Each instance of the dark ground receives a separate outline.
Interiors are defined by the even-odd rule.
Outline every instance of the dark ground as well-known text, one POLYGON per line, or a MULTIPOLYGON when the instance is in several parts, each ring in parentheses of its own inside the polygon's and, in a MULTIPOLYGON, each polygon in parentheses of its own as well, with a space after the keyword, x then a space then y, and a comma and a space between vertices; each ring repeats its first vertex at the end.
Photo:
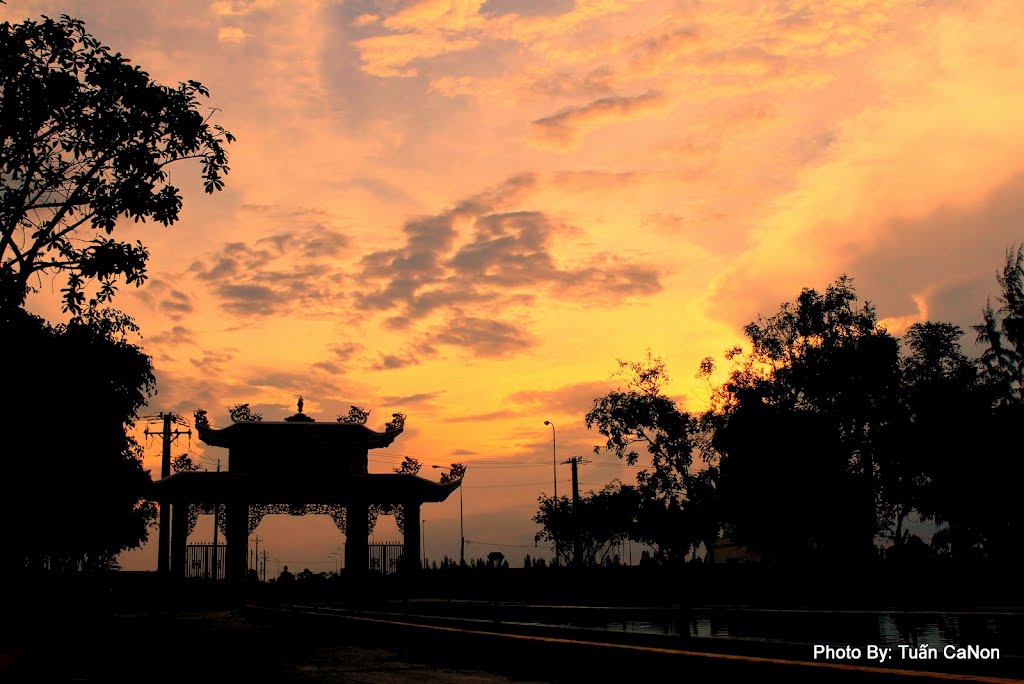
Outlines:
POLYGON ((234 610, 193 612, 125 614, 94 621, 71 620, 36 633, 31 641, 21 643, 10 666, 0 671, 0 677, 12 682, 185 682, 195 684, 205 682, 288 683, 355 682, 442 682, 489 683, 509 681, 504 677, 491 673, 410 660, 386 644, 353 643, 311 626, 281 625, 247 619, 234 610))
MULTIPOLYGON (((788 666, 762 662, 718 661, 658 652, 629 652, 575 643, 541 643, 481 635, 423 631, 309 616, 276 616, 233 610, 129 613, 96 620, 67 620, 38 632, 14 654, 13 664, 0 671, 0 678, 14 682, 169 682, 195 684, 207 682, 298 683, 353 682, 428 682, 489 683, 513 681, 607 682, 649 679, 659 675, 696 681, 746 681, 751 678, 795 682, 928 682, 932 678, 788 666)), ((1014 680, 981 677, 955 680, 989 682, 1014 680)))
MULTIPOLYGON (((206 682, 404 682, 607 681, 649 679, 661 673, 698 682, 756 678, 817 682, 850 681, 928 681, 919 677, 809 668, 756 661, 728 660, 580 644, 578 633, 548 633, 554 640, 519 639, 478 633, 494 627, 486 621, 461 631, 430 629, 323 616, 243 608, 246 604, 311 603, 320 599, 335 600, 330 587, 298 587, 286 597, 265 584, 233 594, 225 586, 160 584, 151 576, 120 576, 114 583, 90 581, 6 588, 0 627, 0 680, 20 682, 169 682, 195 684, 206 682)), ((564 584, 526 581, 516 573, 488 578, 478 586, 458 581, 433 588, 442 600, 467 591, 480 600, 498 592, 514 600, 532 594, 542 601, 567 596, 579 605, 601 585, 605 597, 635 605, 636 594, 660 595, 677 605, 683 596, 716 600, 727 593, 699 577, 657 585, 646 577, 569 578, 564 584), (633 589, 617 595, 609 587, 633 589), (669 585, 680 593, 667 597, 669 585)), ((966 584, 949 584, 951 579, 908 582, 915 592, 889 592, 915 605, 940 601, 945 609, 984 605, 999 598, 1020 606, 1019 581, 995 582, 991 575, 966 584), (951 586, 983 588, 977 596, 947 589, 951 586)), ((766 601, 796 604, 793 596, 729 576, 733 595, 761 596, 766 601)), ((865 581, 863 587, 848 582, 837 604, 866 606, 865 598, 850 596, 900 584, 865 581)), ((785 587, 805 587, 800 603, 823 595, 791 576, 785 587)), ((703 645, 693 642, 681 648, 698 652, 703 645)))

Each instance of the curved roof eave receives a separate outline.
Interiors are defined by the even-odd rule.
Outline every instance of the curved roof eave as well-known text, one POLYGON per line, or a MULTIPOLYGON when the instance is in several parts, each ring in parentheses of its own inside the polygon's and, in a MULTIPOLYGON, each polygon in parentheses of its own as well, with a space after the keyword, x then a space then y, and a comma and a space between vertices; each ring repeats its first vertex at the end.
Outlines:
POLYGON ((211 446, 230 448, 239 435, 253 431, 266 433, 271 431, 283 433, 287 431, 293 434, 298 430, 315 430, 326 434, 338 433, 338 437, 346 436, 336 440, 337 445, 356 444, 370 448, 381 448, 389 446, 404 431, 404 427, 379 433, 361 424, 301 422, 273 421, 235 423, 220 429, 204 425, 197 425, 197 430, 200 440, 211 446))

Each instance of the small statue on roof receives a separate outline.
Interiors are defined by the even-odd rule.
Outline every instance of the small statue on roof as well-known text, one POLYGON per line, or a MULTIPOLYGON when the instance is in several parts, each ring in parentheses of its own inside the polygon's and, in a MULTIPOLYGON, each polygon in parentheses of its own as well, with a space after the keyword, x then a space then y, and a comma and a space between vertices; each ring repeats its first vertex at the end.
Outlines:
POLYGON ((284 419, 286 422, 299 423, 305 423, 316 422, 313 418, 305 415, 303 412, 304 402, 303 398, 300 394, 297 399, 297 413, 284 419))

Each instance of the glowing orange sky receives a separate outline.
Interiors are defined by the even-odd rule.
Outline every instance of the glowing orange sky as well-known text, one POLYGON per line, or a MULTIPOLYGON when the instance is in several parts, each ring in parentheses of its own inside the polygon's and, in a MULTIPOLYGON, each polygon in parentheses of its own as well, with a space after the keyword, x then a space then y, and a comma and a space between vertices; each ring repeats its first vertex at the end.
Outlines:
MULTIPOLYGON (((1024 8, 1019 1, 659 2, 542 0, 434 1, 229 0, 12 2, 0 8, 4 20, 66 12, 82 18, 91 32, 166 83, 195 78, 211 88, 216 120, 237 135, 225 192, 204 196, 194 168, 173 168, 186 197, 181 221, 171 228, 125 225, 118 230, 151 248, 150 282, 139 291, 124 290, 116 303, 138 319, 160 380, 152 411, 206 409, 223 425, 228 404, 250 402, 272 420, 293 413, 296 394, 306 397, 306 412, 327 421, 355 402, 373 409, 369 425, 379 429, 394 410, 408 413, 408 431, 391 447, 372 456, 371 468, 383 471, 407 453, 429 463, 470 462, 465 492, 466 536, 472 540, 531 546, 537 494, 551 490, 550 419, 557 425, 559 459, 588 452, 600 437, 586 432, 582 419, 593 398, 612 386, 616 358, 640 359, 648 347, 670 364, 672 394, 698 409, 707 396, 695 373, 699 359, 738 343, 741 325, 808 287, 821 288, 846 271, 895 332, 923 318, 976 323, 1007 245, 1021 240, 1024 209, 1024 8)), ((275 556, 295 566, 327 570, 340 539, 328 520, 268 519, 258 531, 275 556)), ((425 509, 429 557, 458 554, 458 507, 455 500, 425 509)), ((633 473, 604 456, 583 471, 584 490, 633 473)), ((45 286, 32 306, 53 319, 60 315, 45 286)), ((153 567, 151 548, 124 556, 125 567, 153 567)), ((158 446, 150 443, 145 466, 158 470, 158 446)), ((531 548, 506 547, 515 565, 531 548)), ((568 468, 561 465, 559 492, 568 491, 568 468)), ((498 548, 490 543, 467 550, 473 556, 498 548)), ((389 520, 377 536, 396 536, 389 520)))

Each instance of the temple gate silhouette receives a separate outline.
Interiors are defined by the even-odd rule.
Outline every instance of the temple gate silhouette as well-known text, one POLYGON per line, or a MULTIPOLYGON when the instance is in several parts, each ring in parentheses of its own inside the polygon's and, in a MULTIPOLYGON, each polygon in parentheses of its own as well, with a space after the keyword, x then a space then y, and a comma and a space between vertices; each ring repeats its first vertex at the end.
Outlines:
POLYGON ((187 566, 187 540, 200 514, 218 509, 226 544, 224 577, 231 582, 246 578, 249 537, 265 515, 275 513, 305 514, 310 513, 328 514, 346 536, 345 565, 348 575, 367 573, 370 565, 369 531, 377 513, 401 506, 404 550, 401 556, 402 572, 420 569, 421 506, 429 502, 444 502, 459 486, 461 480, 439 483, 409 473, 368 474, 368 450, 388 447, 404 429, 405 414, 395 413, 381 433, 365 426, 369 411, 355 406, 335 423, 318 422, 303 413, 301 396, 297 413, 281 421, 236 422, 222 429, 212 428, 203 410, 195 411, 197 434, 205 444, 229 449, 228 468, 222 472, 177 472, 154 483, 155 499, 171 509, 170 549, 160 557, 169 559, 169 567, 158 567, 158 571, 185 578, 187 566))

